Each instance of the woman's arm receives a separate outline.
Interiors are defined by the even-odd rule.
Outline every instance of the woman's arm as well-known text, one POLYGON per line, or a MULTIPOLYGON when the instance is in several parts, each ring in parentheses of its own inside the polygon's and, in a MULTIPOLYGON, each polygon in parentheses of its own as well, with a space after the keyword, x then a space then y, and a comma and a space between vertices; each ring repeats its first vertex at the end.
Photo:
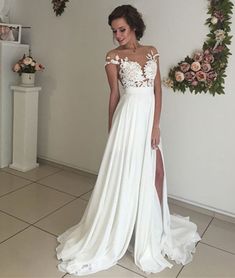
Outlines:
MULTIPOLYGON (((154 86, 155 102, 154 117, 152 135, 152 147, 157 147, 157 146, 160 142, 160 119, 162 104, 162 93, 161 80, 160 69, 159 58, 157 55, 156 59, 157 65, 157 71, 156 76, 154 82, 154 86)), ((156 49, 154 47, 153 51, 154 55, 158 53, 156 49)))
MULTIPOLYGON (((110 62, 105 66, 105 68, 106 72, 108 81, 110 88, 109 108, 109 113, 108 132, 109 132, 111 128, 112 124, 112 118, 120 98, 120 95, 118 83, 118 74, 117 65, 110 62)), ((108 57, 112 56, 112 54, 108 53, 106 59, 106 61, 109 61, 108 57)))

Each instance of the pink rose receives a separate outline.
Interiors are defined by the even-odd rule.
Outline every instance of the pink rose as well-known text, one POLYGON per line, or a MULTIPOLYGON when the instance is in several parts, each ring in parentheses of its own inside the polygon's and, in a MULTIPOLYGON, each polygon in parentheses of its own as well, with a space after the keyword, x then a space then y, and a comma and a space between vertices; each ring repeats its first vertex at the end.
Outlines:
POLYGON ((203 53, 200 51, 198 51, 194 53, 193 57, 194 61, 198 62, 202 61, 203 57, 203 53))
POLYGON ((206 77, 207 81, 212 81, 216 80, 217 76, 217 73, 216 72, 212 70, 213 71, 208 72, 206 77))
POLYGON ((217 46, 214 50, 213 48, 213 53, 219 53, 223 51, 224 50, 224 46, 222 45, 217 46))
POLYGON ((44 69, 43 65, 36 63, 35 66, 35 70, 38 71, 43 70, 44 69))
POLYGON ((184 73, 180 71, 176 71, 175 74, 175 78, 177 82, 182 82, 184 79, 184 73))
POLYGON ((204 52, 204 57, 203 58, 204 62, 209 63, 213 63, 214 61, 214 56, 211 54, 210 54, 209 50, 204 52))
POLYGON ((14 65, 16 66, 13 67, 13 71, 16 72, 20 71, 21 68, 19 64, 18 63, 14 65))
POLYGON ((190 72, 186 72, 185 75, 185 80, 189 81, 190 82, 194 80, 195 78, 195 73, 192 71, 188 71, 190 72))
POLYGON ((180 68, 182 72, 187 72, 190 68, 190 64, 186 62, 184 62, 180 64, 180 68))
POLYGON ((193 80, 191 83, 192 86, 194 86, 198 85, 198 81, 197 80, 193 80))
POLYGON ((191 65, 191 69, 196 72, 200 70, 201 68, 201 66, 199 62, 193 62, 191 65))
POLYGON ((224 16, 222 12, 223 11, 216 11, 213 13, 214 17, 215 17, 222 22, 224 20, 224 16))
POLYGON ((198 81, 206 81, 207 76, 205 72, 201 71, 199 71, 196 73, 196 77, 198 81))
POLYGON ((201 67, 202 71, 207 72, 209 72, 211 69, 211 65, 208 63, 202 63, 201 67))

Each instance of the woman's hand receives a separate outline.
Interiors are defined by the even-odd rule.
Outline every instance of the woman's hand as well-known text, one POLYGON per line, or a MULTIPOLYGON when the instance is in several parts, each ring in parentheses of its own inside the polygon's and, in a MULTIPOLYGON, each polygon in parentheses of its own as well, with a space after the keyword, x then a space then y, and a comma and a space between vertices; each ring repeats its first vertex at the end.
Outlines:
POLYGON ((158 148, 158 146, 160 142, 160 128, 158 127, 154 127, 152 130, 151 140, 151 144, 152 148, 157 150, 158 148))

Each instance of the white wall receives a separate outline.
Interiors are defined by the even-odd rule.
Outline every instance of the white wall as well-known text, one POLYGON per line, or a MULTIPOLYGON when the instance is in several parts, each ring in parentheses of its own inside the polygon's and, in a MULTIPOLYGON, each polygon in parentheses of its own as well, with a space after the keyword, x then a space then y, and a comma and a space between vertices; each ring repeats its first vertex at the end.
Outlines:
MULTIPOLYGON (((171 196, 214 209, 229 213, 235 213, 235 204, 234 200, 235 190, 235 173, 234 169, 235 153, 234 147, 235 137, 235 125, 233 121, 235 114, 235 83, 232 72, 235 62, 234 55, 229 59, 229 67, 227 71, 226 86, 226 95, 213 97, 209 95, 193 95, 188 92, 184 95, 180 93, 175 93, 164 88, 164 100, 162 118, 162 130, 165 149, 165 155, 169 192, 171 196)), ((206 14, 208 2, 204 0, 196 1, 181 0, 175 1, 158 1, 160 11, 154 11, 154 9, 146 8, 146 13, 149 17, 149 28, 148 39, 156 38, 157 43, 161 53, 162 76, 166 76, 170 65, 174 65, 187 55, 192 53, 192 50, 200 49, 202 45, 208 30, 204 23, 208 15, 206 14), (154 29, 157 35, 149 34, 154 29)), ((230 49, 235 56, 235 42, 230 49)), ((234 35, 234 16, 232 30, 234 35)))
MULTIPOLYGON (((37 74, 38 83, 44 88, 40 96, 39 111, 39 156, 54 161, 92 172, 97 174, 107 138, 108 108, 108 101, 109 93, 103 66, 105 53, 109 49, 115 47, 112 42, 112 35, 107 22, 107 16, 114 7, 127 2, 123 1, 98 0, 71 0, 68 4, 64 14, 60 17, 55 17, 49 0, 14 0, 14 5, 11 15, 14 22, 32 26, 30 39, 32 44, 33 55, 46 66, 45 72, 37 74)), ((235 126, 233 122, 235 115, 235 105, 234 80, 232 76, 232 68, 235 64, 234 55, 229 60, 228 76, 226 80, 226 94, 222 96, 198 95, 175 93, 163 87, 163 106, 161 127, 168 182, 168 189, 170 196, 235 216, 235 171, 233 170, 235 158, 234 144, 235 140, 235 126)), ((134 5, 143 13, 147 28, 146 34, 141 43, 156 45, 161 55, 161 68, 162 76, 166 76, 169 68, 191 53, 196 49, 200 49, 208 31, 204 23, 207 16, 207 0, 180 0, 176 1, 168 0, 133 0, 128 2, 134 5)), ((235 42, 230 49, 235 55, 235 42)), ((233 31, 235 22, 233 17, 233 31)))

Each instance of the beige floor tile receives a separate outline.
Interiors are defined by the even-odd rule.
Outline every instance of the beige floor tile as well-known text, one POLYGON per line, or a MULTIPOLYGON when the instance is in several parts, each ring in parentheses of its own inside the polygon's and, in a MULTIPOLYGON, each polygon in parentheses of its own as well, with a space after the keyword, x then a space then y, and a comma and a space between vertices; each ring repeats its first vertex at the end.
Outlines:
POLYGON ((21 172, 7 167, 2 169, 2 170, 15 175, 18 176, 34 181, 37 181, 43 178, 55 173, 59 171, 61 171, 61 169, 54 167, 50 165, 42 164, 43 165, 38 165, 40 166, 36 168, 26 172, 21 172))
MULTIPOLYGON (((109 269, 95 273, 90 275, 85 275, 81 277, 88 278, 109 278, 138 278, 143 277, 137 274, 118 265, 115 265, 109 269)), ((65 277, 66 278, 77 278, 77 276, 67 274, 65 277)))
POLYGON ((92 185, 94 186, 97 180, 97 176, 95 175, 93 175, 90 177, 92 185))
POLYGON ((216 219, 213 219, 213 220, 203 237, 202 241, 211 245, 225 250, 231 252, 235 254, 235 224, 220 220, 216 219))
POLYGON ((97 174, 90 173, 79 169, 76 169, 68 167, 65 166, 64 169, 66 171, 73 172, 83 176, 85 176, 89 178, 90 178, 92 184, 95 185, 96 180, 97 178, 97 174))
MULTIPOLYGON (((120 260, 119 260, 118 264, 123 266, 127 268, 136 272, 145 277, 154 278, 162 278, 164 277, 175 278, 179 272, 182 267, 182 265, 179 265, 175 264, 171 269, 169 268, 165 269, 159 273, 153 273, 149 275, 148 275, 142 271, 135 265, 134 260, 134 259, 128 251, 127 251, 123 258, 120 260)), ((170 262, 173 264, 173 263, 171 260, 170 262)))
POLYGON ((83 176, 90 177, 93 183, 95 183, 97 176, 97 174, 96 173, 92 173, 85 170, 77 169, 79 168, 74 168, 74 167, 61 164, 44 159, 40 158, 38 158, 39 163, 53 166, 61 169, 62 170, 76 173, 83 176))
POLYGON ((220 278, 230 278, 235 277, 235 266, 234 268, 235 260, 235 255, 220 250, 201 243, 199 243, 193 260, 190 264, 186 265, 181 272, 178 277, 181 278, 185 277, 186 278, 192 277, 194 278, 198 277, 203 278, 213 277, 220 278))
POLYGON ((199 212, 194 211, 189 209, 178 206, 177 205, 169 204, 170 212, 172 214, 179 214, 183 216, 188 216, 190 217, 190 221, 194 222, 198 227, 198 231, 201 236, 212 219, 214 217, 207 215, 203 214, 199 212))
POLYGON ((52 233, 52 234, 59 235, 72 226, 79 223, 80 220, 82 216, 87 205, 86 201, 79 199, 77 199, 58 210, 52 214, 36 223, 35 225, 43 229, 52 233))
POLYGON ((24 179, 8 173, 1 171, 0 174, 0 196, 4 195, 5 194, 15 190, 21 187, 30 183, 31 183, 31 181, 24 179))
POLYGON ((0 198, 0 210, 5 211, 10 214, 28 222, 33 223, 41 218, 46 215, 74 199, 74 197, 67 195, 69 194, 62 193, 39 184, 34 183, 0 198))
POLYGON ((86 201, 89 201, 90 198, 92 193, 92 189, 91 191, 81 196, 80 198, 86 201))
MULTIPOLYGON (((15 218, 0 212, 0 243, 22 230, 26 228, 26 227, 30 225, 26 223, 19 220, 15 218)), ((1 277, 1 272, 0 275, 1 277)))
POLYGON ((57 267, 58 261, 55 255, 56 242, 56 238, 38 229, 33 227, 29 227, 29 228, 1 244, 0 245, 0 277, 5 278, 15 277, 16 278, 58 278, 64 275, 58 271, 57 267))
POLYGON ((89 191, 93 188, 93 184, 91 183, 91 179, 88 177, 77 174, 72 172, 66 171, 62 171, 60 172, 55 174, 44 179, 40 180, 40 184, 48 185, 49 186, 64 192, 71 194, 75 196, 79 196, 89 191))

